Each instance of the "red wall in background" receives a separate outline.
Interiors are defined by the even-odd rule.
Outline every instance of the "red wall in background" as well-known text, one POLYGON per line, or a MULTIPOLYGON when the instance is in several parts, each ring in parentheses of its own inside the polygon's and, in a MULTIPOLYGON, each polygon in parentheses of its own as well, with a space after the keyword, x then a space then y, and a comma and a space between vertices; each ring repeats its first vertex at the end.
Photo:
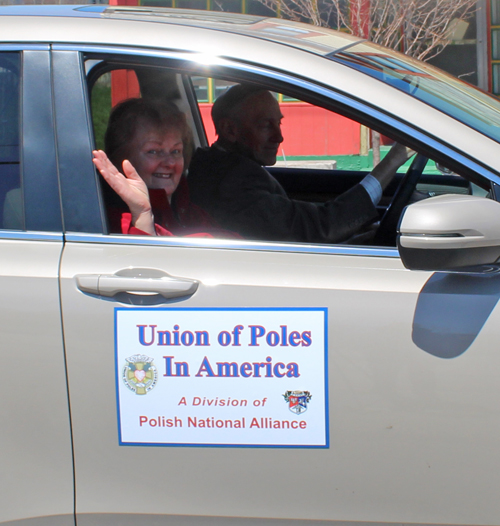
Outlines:
MULTIPOLYGON (((285 102, 280 104, 283 115, 282 128, 284 139, 278 155, 282 156, 284 151, 286 157, 300 156, 360 155, 360 124, 356 122, 321 108, 316 107, 306 103, 298 102, 285 102)), ((200 110, 210 144, 216 140, 215 132, 210 115, 212 104, 206 103, 200 103, 200 110)))
POLYGON ((138 6, 139 4, 139 0, 109 0, 109 5, 115 5, 134 6, 138 6))
POLYGON ((134 70, 115 70, 111 72, 111 105, 113 107, 120 102, 129 98, 140 97, 140 87, 134 70))

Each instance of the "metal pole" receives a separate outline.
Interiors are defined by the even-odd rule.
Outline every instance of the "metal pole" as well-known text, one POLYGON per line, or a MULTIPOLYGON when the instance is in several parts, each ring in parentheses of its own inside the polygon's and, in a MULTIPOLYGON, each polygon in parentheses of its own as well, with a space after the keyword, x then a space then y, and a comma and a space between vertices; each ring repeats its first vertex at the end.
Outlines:
POLYGON ((487 91, 489 90, 489 68, 488 45, 488 39, 490 38, 488 24, 488 12, 489 2, 486 0, 478 0, 476 13, 477 35, 476 43, 477 63, 477 67, 478 87, 487 91))

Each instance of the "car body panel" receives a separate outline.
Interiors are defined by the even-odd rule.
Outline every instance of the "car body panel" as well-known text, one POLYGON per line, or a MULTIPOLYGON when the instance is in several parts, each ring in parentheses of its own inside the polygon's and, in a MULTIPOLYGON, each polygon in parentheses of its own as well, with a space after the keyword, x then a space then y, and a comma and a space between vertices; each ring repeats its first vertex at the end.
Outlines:
POLYGON ((57 241, 40 234, 37 241, 33 236, 24 239, 0 240, 2 259, 0 278, 2 292, 1 321, 3 372, 0 388, 3 401, 0 412, 4 424, 2 432, 2 475, 1 480, 2 506, 1 523, 13 521, 20 525, 19 519, 47 517, 51 524, 69 526, 74 524, 73 460, 69 409, 59 295, 59 263, 63 244, 61 235, 57 241), (37 262, 33 266, 34 255, 37 262))
POLYGON ((92 525, 100 513, 141 515, 143 524, 164 514, 197 517, 257 517, 311 520, 425 523, 429 517, 450 524, 494 523, 499 510, 491 502, 493 488, 500 482, 494 452, 499 425, 495 401, 490 395, 495 385, 496 353, 486 342, 495 335, 499 310, 493 311, 477 340, 469 347, 463 360, 440 360, 412 343, 417 302, 432 273, 405 271, 398 259, 224 250, 151 246, 146 242, 137 247, 110 246, 106 244, 66 243, 61 280, 70 391, 76 395, 72 402, 77 490, 77 515, 92 525), (126 447, 118 445, 114 389, 113 314, 116 302, 80 293, 74 277, 81 274, 114 273, 122 268, 147 267, 201 282, 193 297, 157 307, 242 307, 319 306, 328 308, 329 340, 329 384, 331 444, 329 450, 212 448, 189 447, 185 448, 126 447), (471 374, 482 377, 482 386, 471 391, 464 388, 471 374), (481 480, 470 481, 470 467, 481 472, 481 480), (299 484, 301 499, 290 499, 290 491, 299 484), (85 322, 80 312, 93 311, 92 323, 85 322), (384 330, 380 333, 377 312, 384 312, 384 330), (98 431, 88 425, 94 419, 100 423, 98 431), (96 364, 89 379, 88 363, 96 364), (473 421, 475 426, 464 428, 464 423, 473 421))

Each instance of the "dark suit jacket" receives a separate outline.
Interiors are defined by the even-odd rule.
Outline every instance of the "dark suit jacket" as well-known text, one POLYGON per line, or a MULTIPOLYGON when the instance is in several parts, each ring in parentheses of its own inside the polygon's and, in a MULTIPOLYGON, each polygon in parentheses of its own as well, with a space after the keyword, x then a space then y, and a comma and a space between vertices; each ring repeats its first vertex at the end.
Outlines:
POLYGON ((288 198, 283 188, 273 176, 255 161, 238 153, 225 151, 214 146, 197 150, 190 165, 188 178, 191 200, 210 214, 223 228, 237 232, 248 239, 327 243, 334 243, 346 240, 364 226, 377 219, 378 214, 367 192, 361 185, 357 185, 334 200, 321 204, 316 204, 288 198))

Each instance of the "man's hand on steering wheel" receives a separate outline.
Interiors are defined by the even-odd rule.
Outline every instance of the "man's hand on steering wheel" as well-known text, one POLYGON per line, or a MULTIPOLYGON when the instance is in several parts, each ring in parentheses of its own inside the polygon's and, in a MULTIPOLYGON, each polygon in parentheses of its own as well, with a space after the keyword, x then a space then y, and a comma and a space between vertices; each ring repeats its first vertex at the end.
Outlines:
POLYGON ((409 158, 415 154, 415 152, 401 144, 395 143, 391 149, 375 168, 371 172, 372 176, 378 180, 382 188, 385 189, 396 173, 399 167, 403 165, 409 158))

